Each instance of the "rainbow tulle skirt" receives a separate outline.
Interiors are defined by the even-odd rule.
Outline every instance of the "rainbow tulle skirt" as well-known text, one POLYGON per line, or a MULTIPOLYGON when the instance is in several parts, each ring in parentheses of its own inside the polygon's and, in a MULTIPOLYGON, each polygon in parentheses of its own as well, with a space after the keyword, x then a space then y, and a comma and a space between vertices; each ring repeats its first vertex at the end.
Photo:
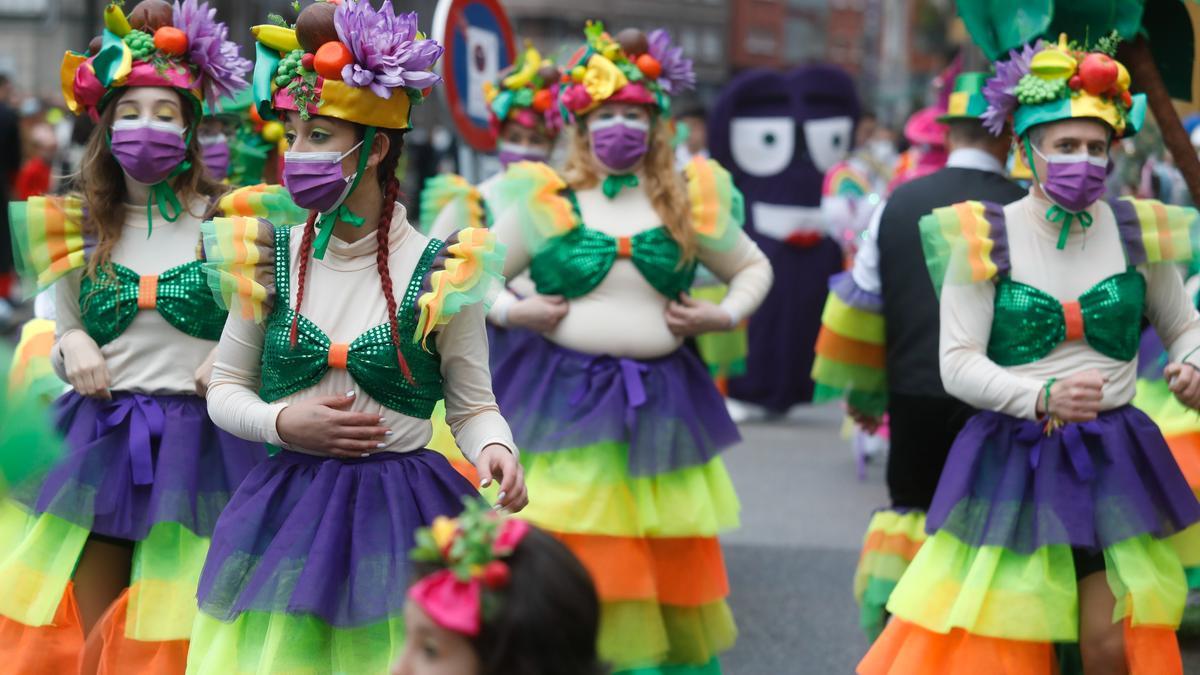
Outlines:
POLYGON ((266 453, 265 447, 236 438, 212 425, 204 399, 189 395, 149 395, 115 391, 110 402, 67 393, 54 404, 55 422, 66 440, 66 453, 50 470, 15 487, 0 509, 0 661, 14 672, 73 672, 84 639, 70 581, 88 537, 94 535, 134 542, 131 585, 107 614, 99 628, 104 635, 103 662, 115 672, 175 672, 182 667, 196 610, 195 593, 197 580, 217 518, 238 483, 266 453))
POLYGON ((891 595, 887 608, 894 617, 858 667, 861 675, 964 672, 1032 675, 1056 673, 1054 644, 1078 642, 1078 595, 1074 548, 1103 553, 1107 581, 1117 601, 1113 620, 1124 622, 1127 660, 1132 675, 1183 673, 1174 631, 1181 621, 1187 590, 1183 565, 1169 539, 1200 519, 1200 508, 1156 425, 1140 410, 1125 406, 1105 412, 1092 422, 1068 425, 1047 435, 1039 423, 988 411, 973 416, 955 441, 927 517, 928 538, 891 595))
POLYGON ((860 610, 860 626, 870 639, 876 638, 882 630, 886 619, 886 605, 895 587, 926 539, 925 527, 926 519, 925 512, 917 509, 880 509, 873 514, 864 537, 863 546, 855 572, 853 591, 860 610))
POLYGON ((427 526, 439 515, 456 515, 462 508, 462 497, 476 493, 442 456, 429 450, 402 453, 382 452, 363 459, 343 460, 284 451, 258 465, 240 486, 217 523, 199 585, 200 612, 192 636, 187 673, 221 674, 260 673, 343 673, 385 674, 403 647, 402 607, 411 579, 409 557, 416 529, 427 526))
POLYGON ((728 584, 717 533, 737 526, 740 505, 719 454, 740 438, 703 364, 686 349, 649 361, 572 352, 540 338, 522 343, 504 363, 493 364, 497 399, 521 449, 531 501, 521 515, 561 538, 591 572, 602 602, 600 654, 618 670, 640 673, 720 673, 718 655, 733 644, 737 631, 726 601, 728 584))

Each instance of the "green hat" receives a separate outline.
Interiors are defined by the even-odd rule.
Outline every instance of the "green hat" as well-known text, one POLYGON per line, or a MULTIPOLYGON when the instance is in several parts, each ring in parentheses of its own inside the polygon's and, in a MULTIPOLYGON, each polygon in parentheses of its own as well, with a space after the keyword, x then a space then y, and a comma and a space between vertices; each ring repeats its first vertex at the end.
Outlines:
POLYGON ((989 77, 989 73, 979 72, 965 72, 958 75, 955 80, 953 89, 949 97, 946 113, 937 118, 937 122, 946 122, 956 120, 979 120, 988 107, 987 101, 983 95, 984 85, 989 77))

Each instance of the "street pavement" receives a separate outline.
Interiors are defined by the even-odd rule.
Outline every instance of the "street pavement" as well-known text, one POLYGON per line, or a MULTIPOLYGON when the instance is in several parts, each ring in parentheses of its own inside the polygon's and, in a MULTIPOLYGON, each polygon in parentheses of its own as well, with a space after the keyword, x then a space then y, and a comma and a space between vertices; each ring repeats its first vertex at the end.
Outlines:
MULTIPOLYGON (((883 460, 870 464, 866 481, 858 481, 848 441, 842 440, 840 414, 835 407, 811 407, 785 421, 742 426, 744 441, 724 457, 742 502, 742 528, 722 538, 731 585, 730 602, 740 630, 739 642, 722 660, 725 675, 850 675, 869 644, 857 626, 857 609, 851 593, 851 583, 863 532, 873 509, 886 503, 883 460)), ((1185 673, 1200 675, 1200 639, 1184 640, 1185 673)))

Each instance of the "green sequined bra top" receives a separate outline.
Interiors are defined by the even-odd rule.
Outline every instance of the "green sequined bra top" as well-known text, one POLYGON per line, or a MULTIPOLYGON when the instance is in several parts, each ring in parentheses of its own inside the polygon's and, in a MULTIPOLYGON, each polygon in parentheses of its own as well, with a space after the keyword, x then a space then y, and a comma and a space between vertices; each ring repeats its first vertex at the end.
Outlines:
MULTIPOLYGON (((260 397, 271 402, 316 385, 330 368, 344 368, 365 392, 381 404, 404 415, 425 419, 431 416, 436 402, 443 397, 443 381, 440 370, 440 357, 433 343, 427 351, 414 341, 402 341, 401 350, 409 366, 415 384, 409 382, 400 369, 388 322, 381 324, 366 331, 349 344, 332 343, 326 334, 303 315, 298 316, 297 344, 293 347, 290 340, 290 326, 295 313, 289 301, 290 237, 288 227, 275 230, 275 268, 276 298, 266 325, 262 357, 260 397)), ((398 310, 400 335, 413 335, 417 326, 417 315, 412 308, 422 289, 422 283, 444 242, 434 239, 429 242, 418 262, 398 310)))
POLYGON ((572 205, 577 225, 566 233, 550 239, 532 258, 529 271, 539 294, 564 296, 569 299, 584 296, 596 288, 608 274, 617 258, 629 259, 649 284, 667 298, 674 299, 691 287, 697 266, 694 260, 681 264, 681 250, 664 225, 627 237, 615 237, 585 226, 574 193, 566 190, 566 196, 572 205))
POLYGON ((81 321, 87 333, 101 346, 111 342, 126 330, 140 310, 155 310, 172 326, 184 333, 197 338, 215 341, 220 338, 228 314, 217 303, 207 283, 201 261, 192 261, 166 270, 158 275, 142 276, 122 265, 110 263, 108 272, 102 271, 94 278, 84 274, 80 284, 80 303, 81 321))

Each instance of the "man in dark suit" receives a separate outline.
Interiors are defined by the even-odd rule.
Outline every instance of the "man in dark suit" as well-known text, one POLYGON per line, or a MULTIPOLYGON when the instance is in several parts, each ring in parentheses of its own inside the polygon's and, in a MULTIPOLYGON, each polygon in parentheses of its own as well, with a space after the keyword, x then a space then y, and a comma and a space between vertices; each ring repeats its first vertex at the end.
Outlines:
MULTIPOLYGON (((952 441, 974 410, 945 393, 939 374, 939 306, 924 259, 918 221, 936 208, 967 200, 980 200, 1005 204, 1023 197, 1027 191, 1007 178, 1005 163, 1011 143, 1008 133, 998 139, 985 130, 979 117, 987 107, 981 92, 987 74, 966 72, 958 77, 945 115, 938 120, 948 124, 947 145, 950 152, 945 168, 899 186, 875 215, 847 278, 833 284, 836 293, 853 309, 883 318, 883 346, 874 345, 886 373, 886 401, 890 438, 887 477, 891 506, 875 513, 868 530, 854 585, 863 627, 873 638, 882 628, 885 603, 900 575, 924 539, 924 513, 929 507, 952 441)), ((882 396, 856 397, 852 381, 821 383, 849 391, 850 414, 868 430, 879 424, 878 411, 855 408, 856 400, 873 400, 882 405, 882 396)), ((848 332, 826 322, 827 341, 818 343, 818 363, 814 373, 820 380, 821 362, 844 360, 848 351, 823 350, 839 340, 836 334, 848 332)))

